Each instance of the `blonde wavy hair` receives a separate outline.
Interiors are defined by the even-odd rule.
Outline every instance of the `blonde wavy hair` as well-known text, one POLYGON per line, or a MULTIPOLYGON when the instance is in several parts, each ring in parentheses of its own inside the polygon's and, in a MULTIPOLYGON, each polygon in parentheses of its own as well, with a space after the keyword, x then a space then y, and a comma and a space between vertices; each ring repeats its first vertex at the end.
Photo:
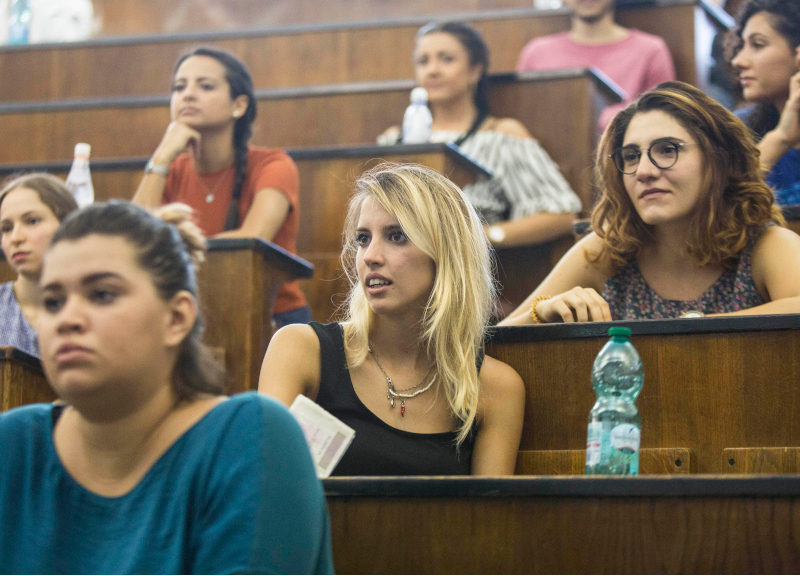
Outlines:
POLYGON ((615 117, 602 136, 596 159, 596 179, 600 186, 601 196, 592 213, 592 228, 604 242, 599 253, 587 256, 591 262, 600 262, 618 270, 635 257, 646 242, 653 239, 653 228, 641 219, 625 189, 622 175, 617 169, 611 156, 621 146, 629 124, 636 114, 659 110, 668 114, 687 130, 697 142, 707 167, 703 175, 701 200, 691 220, 686 249, 699 267, 718 262, 729 268, 734 266, 750 235, 771 222, 785 225, 780 209, 775 203, 773 192, 764 181, 757 147, 750 131, 737 117, 698 89, 681 82, 665 82, 643 95, 615 117))
POLYGON ((457 443, 461 444, 468 435, 475 421, 480 387, 476 360, 482 352, 486 328, 496 308, 496 290, 490 248, 477 213, 457 186, 435 171, 419 165, 384 163, 363 174, 355 183, 356 191, 350 201, 343 236, 342 264, 350 284, 345 317, 345 342, 350 368, 361 366, 368 354, 368 340, 375 318, 357 274, 355 233, 364 200, 371 198, 398 221, 408 239, 434 261, 435 276, 421 321, 421 343, 435 361, 440 385, 454 414, 460 422, 457 443))

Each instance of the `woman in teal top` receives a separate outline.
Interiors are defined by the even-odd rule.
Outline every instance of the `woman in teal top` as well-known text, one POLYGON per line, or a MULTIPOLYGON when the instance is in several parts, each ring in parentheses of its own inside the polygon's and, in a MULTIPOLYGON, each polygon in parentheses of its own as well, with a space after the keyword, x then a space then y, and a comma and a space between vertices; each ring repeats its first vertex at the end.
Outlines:
POLYGON ((200 344, 202 334, 194 266, 202 257, 203 239, 184 210, 165 206, 164 221, 127 202, 93 205, 69 217, 55 234, 42 275, 43 301, 38 324, 43 365, 48 378, 64 405, 34 405, 12 410, 0 416, 0 571, 12 573, 323 573, 332 572, 329 528, 325 499, 301 431, 289 413, 272 400, 250 393, 228 399, 220 395, 221 374, 200 344))

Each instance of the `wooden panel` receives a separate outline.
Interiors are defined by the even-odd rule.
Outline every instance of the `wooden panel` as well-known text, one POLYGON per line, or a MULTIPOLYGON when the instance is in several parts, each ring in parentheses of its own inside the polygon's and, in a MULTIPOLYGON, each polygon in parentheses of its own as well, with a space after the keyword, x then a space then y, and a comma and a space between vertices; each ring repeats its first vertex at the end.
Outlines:
MULTIPOLYGON (((728 472, 721 456, 723 449, 739 446, 792 446, 800 436, 800 422, 794 415, 800 404, 800 330, 775 330, 746 332, 644 335, 634 336, 633 343, 642 358, 646 375, 644 389, 637 404, 642 415, 642 448, 684 447, 692 450, 696 470, 701 473, 728 472)), ((590 380, 592 362, 607 338, 571 338, 508 344, 490 344, 486 353, 512 365, 522 376, 527 388, 525 419, 521 450, 560 450, 585 448, 587 417, 595 399, 590 380)), ((524 328, 507 328, 502 330, 547 330, 550 326, 524 328)), ((717 319, 703 319, 709 331, 717 319)), ((688 322, 674 319, 665 323, 688 322)))
POLYGON ((229 376, 228 393, 235 393, 256 389, 261 365, 272 331, 272 305, 278 289, 290 277, 274 269, 266 270, 262 255, 253 251, 238 251, 208 252, 206 261, 199 270, 198 279, 206 328, 204 341, 210 345, 223 348, 225 352, 225 364, 229 376))
POLYGON ((800 523, 800 503, 796 497, 739 497, 712 495, 701 497, 608 495, 567 497, 550 494, 524 497, 465 497, 328 496, 334 557, 337 572, 351 574, 563 574, 796 573, 800 568, 800 550, 795 530, 800 523))
MULTIPOLYGON (((300 218, 298 240, 298 255, 318 266, 313 278, 300 283, 309 301, 314 319, 322 321, 332 319, 338 304, 345 298, 347 285, 338 263, 342 245, 342 235, 348 200, 353 191, 353 183, 364 171, 383 160, 418 163, 434 169, 447 176, 460 187, 475 180, 474 172, 441 151, 409 154, 400 147, 385 147, 380 159, 371 152, 353 155, 353 149, 342 148, 340 157, 326 158, 297 157, 296 161, 300 176, 300 218)), ((130 199, 143 173, 137 170, 103 170, 92 173, 97 201, 112 198, 130 199)), ((250 276, 250 268, 245 267, 237 271, 227 271, 224 276, 225 280, 215 279, 214 290, 225 306, 247 306, 247 300, 230 302, 229 294, 239 293, 241 278, 249 282, 258 280, 250 276)), ((233 367, 242 363, 230 356, 235 338, 230 334, 219 340, 209 335, 208 342, 226 349, 227 365, 233 367)), ((257 345, 252 344, 249 358, 257 358, 257 345)), ((243 376, 237 376, 237 382, 250 382, 243 376)), ((247 287, 254 294, 259 290, 255 287, 247 287)), ((247 313, 245 309, 240 309, 235 315, 247 313)), ((267 311, 253 311, 256 316, 267 311)), ((209 334, 213 333, 210 320, 209 334)))
POLYGON ((42 402, 51 402, 57 397, 49 385, 38 363, 35 359, 25 354, 26 359, 21 359, 22 353, 10 347, 0 347, 0 411, 4 411, 27 404, 42 402))
POLYGON ((555 265, 574 243, 573 236, 565 236, 553 241, 534 245, 512 248, 498 249, 495 253, 497 260, 497 276, 502 289, 502 294, 500 302, 504 317, 518 306, 544 279, 548 275, 555 265))
MULTIPOLYGON (((585 471, 586 450, 530 450, 518 452, 515 474, 520 475, 583 475, 585 471)), ((683 448, 643 448, 640 452, 639 472, 644 475, 651 474, 689 474, 691 470, 691 451, 683 448)))
POLYGON ((161 0, 157 2, 143 2, 135 0, 94 0, 95 13, 101 24, 94 36, 154 34, 167 32, 218 29, 250 28, 256 26, 267 26, 361 20, 426 15, 515 7, 528 8, 531 4, 530 0, 405 0, 401 2, 386 2, 382 0, 336 0, 324 2, 313 0, 217 0, 213 3, 207 0, 161 0))
MULTIPOLYGON (((313 31, 269 30, 264 35, 212 40, 200 37, 182 41, 165 38, 124 43, 64 45, 53 48, 32 46, 26 49, 0 50, 0 101, 35 100, 165 93, 168 89, 174 63, 179 54, 199 44, 214 44, 230 50, 240 56, 250 69, 258 88, 382 80, 413 77, 411 58, 414 39, 421 22, 405 25, 343 28, 313 31)), ((522 47, 532 38, 569 29, 569 17, 562 11, 541 13, 532 10, 505 16, 494 14, 476 14, 468 18, 483 34, 491 50, 492 72, 512 72, 522 47)), ((693 83, 698 81, 695 64, 695 16, 693 3, 680 2, 673 5, 644 7, 619 11, 617 19, 622 25, 633 26, 650 33, 663 34, 675 61, 678 79, 693 83)))
POLYGON ((776 447, 772 448, 756 447, 747 448, 728 448, 724 450, 722 455, 723 467, 728 473, 743 474, 800 474, 800 447, 776 447))
MULTIPOLYGON (((564 77, 550 75, 527 77, 518 81, 499 80, 490 88, 490 101, 495 115, 516 117, 535 135, 561 169, 573 189, 580 195, 587 211, 592 204, 591 179, 594 150, 598 136, 596 128, 599 111, 609 101, 603 97, 592 74, 580 72, 564 77)), ((0 116, 5 128, 0 134, 0 163, 41 162, 71 158, 75 142, 91 142, 93 158, 148 156, 155 150, 170 119, 166 105, 134 108, 109 108, 29 113, 8 113, 0 116)), ((400 123, 408 100, 406 87, 388 90, 384 87, 369 92, 355 91, 324 96, 304 96, 262 99, 259 103, 260 110, 255 125, 254 144, 280 148, 315 146, 370 144, 390 125, 400 123)))

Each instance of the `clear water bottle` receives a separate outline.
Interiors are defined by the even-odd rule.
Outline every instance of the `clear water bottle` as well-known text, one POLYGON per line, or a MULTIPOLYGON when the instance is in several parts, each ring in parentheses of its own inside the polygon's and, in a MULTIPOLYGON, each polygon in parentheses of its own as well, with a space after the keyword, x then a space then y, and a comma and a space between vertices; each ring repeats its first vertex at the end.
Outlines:
POLYGON ((592 371, 592 383, 597 399, 589 417, 585 474, 590 475, 602 474, 625 475, 638 474, 641 427, 641 417, 635 402, 642 389, 644 381, 644 371, 640 357, 630 341, 631 330, 623 327, 613 327, 608 331, 611 338, 596 357, 592 371))
POLYGON ((403 121, 403 144, 409 144, 428 143, 431 134, 432 116, 427 104, 428 98, 427 92, 424 88, 418 87, 411 90, 411 103, 405 113, 403 121))
POLYGON ((27 44, 29 40, 30 27, 32 14, 29 0, 10 0, 9 4, 8 37, 8 44, 27 44))
POLYGON ((74 154, 74 159, 69 173, 66 180, 66 185, 72 194, 80 208, 90 205, 94 202, 94 192, 89 165, 89 161, 91 146, 85 143, 79 143, 75 145, 74 154))

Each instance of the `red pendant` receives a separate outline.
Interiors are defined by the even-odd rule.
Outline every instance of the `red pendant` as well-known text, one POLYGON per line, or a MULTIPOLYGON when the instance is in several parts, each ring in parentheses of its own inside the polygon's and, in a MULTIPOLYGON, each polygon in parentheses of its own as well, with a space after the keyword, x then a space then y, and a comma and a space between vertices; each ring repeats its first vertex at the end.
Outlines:
POLYGON ((404 416, 405 408, 404 401, 402 401, 401 404, 401 416, 404 416))

